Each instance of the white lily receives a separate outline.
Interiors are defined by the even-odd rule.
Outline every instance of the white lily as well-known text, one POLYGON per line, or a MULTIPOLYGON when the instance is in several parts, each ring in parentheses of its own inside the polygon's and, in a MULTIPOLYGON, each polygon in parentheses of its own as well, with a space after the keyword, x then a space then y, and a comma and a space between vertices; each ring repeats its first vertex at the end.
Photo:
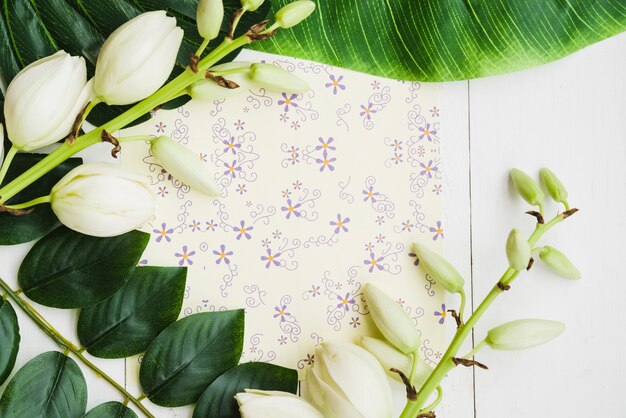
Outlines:
POLYGON ((247 390, 234 396, 239 405, 239 410, 241 414, 242 418, 266 418, 289 417, 291 416, 301 418, 324 418, 324 416, 311 405, 301 398, 297 396, 287 392, 254 390, 246 389, 247 390))

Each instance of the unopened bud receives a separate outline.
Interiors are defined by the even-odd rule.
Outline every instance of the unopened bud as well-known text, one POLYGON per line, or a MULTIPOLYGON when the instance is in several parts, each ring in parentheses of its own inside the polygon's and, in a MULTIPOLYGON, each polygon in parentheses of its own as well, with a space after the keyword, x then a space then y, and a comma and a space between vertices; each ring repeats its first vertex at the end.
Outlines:
POLYGON ((241 4, 243 9, 249 11, 254 11, 258 9, 264 2, 264 0, 241 0, 241 4))
POLYGON ((298 24, 308 17, 315 9, 316 6, 314 2, 309 0, 297 0, 286 5, 276 12, 275 16, 276 24, 283 29, 289 28, 298 24))
POLYGON ((531 249, 526 239, 523 238, 519 230, 513 229, 509 235, 506 244, 506 253, 510 266, 514 269, 520 271, 527 268, 531 255, 531 249))
POLYGON ((560 251, 550 246, 544 246, 539 253, 541 260, 552 270, 556 273, 565 278, 572 279, 580 279, 581 275, 579 271, 569 259, 560 251))
POLYGON ((198 4, 196 20, 199 34, 202 38, 210 40, 214 39, 219 35, 224 15, 224 8, 222 0, 200 0, 198 4))
POLYGON ((291 73, 271 64, 256 63, 251 65, 249 75, 250 79, 262 85, 272 91, 296 93, 302 93, 310 90, 309 85, 304 81, 291 73))
POLYGON ((540 177, 545 187, 552 198, 556 202, 563 203, 566 207, 568 206, 567 201, 568 193, 565 187, 554 173, 550 170, 546 168, 540 169, 540 177))
POLYGON ((544 199, 544 194, 537 182, 521 170, 513 168, 510 173, 510 176, 518 192, 523 199, 533 206, 541 206, 544 199))
POLYGON ((428 274, 439 284, 446 290, 451 293, 459 293, 463 290, 464 280, 455 268, 443 257, 425 246, 418 243, 413 243, 413 250, 419 260, 419 264, 424 270, 428 274))
POLYGON ((565 330, 565 326, 562 322, 538 319, 523 319, 506 323, 491 329, 488 333, 485 341, 493 350, 505 350, 510 351, 527 349, 544 344, 559 336, 565 330))

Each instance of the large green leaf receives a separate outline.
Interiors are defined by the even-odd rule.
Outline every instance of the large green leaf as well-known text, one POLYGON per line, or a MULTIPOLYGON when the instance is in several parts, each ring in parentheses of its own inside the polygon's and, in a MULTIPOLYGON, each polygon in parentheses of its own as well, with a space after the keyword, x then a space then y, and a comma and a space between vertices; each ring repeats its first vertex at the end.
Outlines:
MULTIPOLYGON (((399 79, 429 81, 445 81, 467 79, 515 71, 557 60, 582 48, 626 30, 626 2, 622 0, 353 0, 316 0, 317 6, 316 12, 301 24, 288 30, 280 30, 278 34, 267 42, 255 43, 252 48, 273 53, 309 59, 364 72, 399 79)), ((273 12, 292 0, 276 0, 271 3, 273 12)))
POLYGON ((0 417, 5 418, 81 418, 86 409, 87 401, 87 386, 83 375, 79 367, 73 360, 59 352, 50 351, 42 354, 31 360, 18 371, 8 384, 0 400, 0 417))
POLYGON ((198 401, 193 414, 193 418, 240 418, 237 402, 233 396, 247 389, 256 389, 289 392, 295 394, 298 387, 298 374, 296 370, 286 368, 266 363, 253 362, 242 364, 226 372, 218 378, 207 388, 198 401))
POLYGON ((120 236, 101 238, 81 234, 62 226, 38 241, 26 256, 19 269, 18 280, 21 288, 29 298, 44 305, 59 308, 79 308, 98 303, 111 296, 124 285, 133 272, 149 240, 149 234, 133 231, 120 236))
POLYGON ((140 369, 140 382, 144 392, 152 402, 158 405, 173 407, 186 405, 196 402, 205 389, 219 376, 227 370, 237 365, 243 349, 244 315, 243 309, 230 311, 201 313, 192 315, 176 322, 163 331, 151 344, 143 357, 140 369))
POLYGON ((124 358, 143 352, 158 334, 178 318, 183 301, 187 269, 182 267, 138 267, 124 287, 108 299, 98 304, 81 310, 78 322, 78 336, 82 345, 92 355, 103 358, 124 358))
POLYGON ((4 299, 0 299, 0 385, 2 385, 8 377, 13 369, 19 348, 20 338, 18 321, 14 310, 9 302, 4 299))
POLYGON ((130 409, 119 402, 111 401, 97 406, 85 414, 82 418, 137 418, 137 415, 130 409))
MULTIPOLYGON (((42 237, 59 225, 59 221, 53 212, 49 204, 36 205, 34 212, 24 215, 17 216, 7 213, 0 213, 0 245, 13 245, 31 241, 42 237)), ((82 158, 72 158, 58 166, 8 201, 8 204, 22 203, 49 194, 52 187, 69 171, 82 163, 82 158)), ((47 156, 40 154, 32 154, 18 153, 14 159, 2 184, 6 184, 47 156)))

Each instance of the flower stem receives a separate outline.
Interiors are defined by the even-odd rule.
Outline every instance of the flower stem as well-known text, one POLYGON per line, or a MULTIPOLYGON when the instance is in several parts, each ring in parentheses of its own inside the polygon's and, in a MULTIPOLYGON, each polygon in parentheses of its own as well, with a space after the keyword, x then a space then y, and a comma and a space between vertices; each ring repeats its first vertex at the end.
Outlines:
POLYGON ((128 392, 125 388, 104 372, 84 356, 81 349, 63 336, 36 310, 25 300, 18 295, 6 282, 0 278, 0 287, 29 318, 47 335, 54 341, 67 353, 71 353, 77 358, 86 366, 114 387, 149 418, 155 418, 139 400, 128 392))
MULTIPOLYGON (((448 372, 456 366, 452 359, 456 356, 463 343, 467 338, 477 322, 499 295, 503 293, 520 272, 509 267, 504 273, 475 311, 469 318, 467 322, 463 324, 458 328, 454 337, 441 360, 419 391, 416 399, 412 401, 408 401, 400 417, 401 418, 415 418, 433 392, 439 385, 448 372)), ((531 248, 535 246, 541 237, 554 226, 563 221, 567 217, 563 214, 559 214, 550 221, 544 224, 537 223, 535 229, 529 238, 528 242, 531 248)))
POLYGON ((483 340, 472 349, 472 350, 462 357, 464 359, 469 359, 472 357, 483 348, 487 344, 487 340, 483 340))
POLYGON ((431 411, 432 411, 438 406, 441 401, 443 397, 443 391, 441 387, 442 386, 437 386, 436 390, 437 392, 437 396, 435 400, 429 405, 418 412, 418 415, 421 414, 431 411))
POLYGON ((12 161, 16 154, 17 154, 18 150, 13 144, 9 150, 8 150, 5 158, 2 164, 2 166, 0 170, 0 185, 4 179, 12 161))
POLYGON ((39 204, 48 203, 52 200, 50 195, 46 195, 32 200, 24 203, 13 205, 5 205, 6 208, 13 209, 23 209, 31 207, 39 204))
POLYGON ((200 61, 197 73, 192 72, 189 68, 149 97, 138 103, 130 109, 112 120, 88 133, 77 138, 73 144, 64 143, 58 148, 38 163, 23 173, 11 182, 0 189, 0 206, 29 185, 75 154, 101 141, 100 133, 104 130, 110 133, 116 132, 171 98, 183 91, 191 84, 204 76, 204 71, 235 50, 252 42, 248 36, 244 35, 234 40, 226 40, 200 61))

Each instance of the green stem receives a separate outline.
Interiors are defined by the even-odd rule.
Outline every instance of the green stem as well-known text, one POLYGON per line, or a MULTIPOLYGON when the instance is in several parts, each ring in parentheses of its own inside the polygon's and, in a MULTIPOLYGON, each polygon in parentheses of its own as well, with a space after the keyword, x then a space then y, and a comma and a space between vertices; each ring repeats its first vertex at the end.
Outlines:
POLYGON ((226 76, 228 75, 242 73, 242 74, 249 73, 250 71, 250 67, 248 66, 249 67, 244 67, 236 68, 220 71, 214 71, 210 72, 215 76, 226 76))
POLYGON ((121 137, 117 138, 120 143, 132 142, 145 141, 151 142, 155 140, 156 138, 145 135, 138 135, 136 136, 131 136, 121 137))
POLYGON ((114 119, 75 140, 73 144, 64 143, 37 164, 0 189, 0 205, 4 203, 32 183, 75 154, 101 141, 100 136, 103 130, 112 133, 121 129, 156 107, 183 91, 195 81, 203 77, 204 71, 212 66, 225 56, 239 48, 253 42, 245 35, 233 40, 226 40, 200 61, 198 66, 199 72, 195 73, 188 69, 156 92, 114 119))
POLYGON ((419 353, 419 349, 417 349, 412 353, 411 354, 412 360, 412 364, 409 376, 409 380, 411 383, 414 381, 415 373, 417 372, 417 368, 419 361, 419 357, 418 359, 419 353))
POLYGON ((128 392, 125 388, 104 372, 84 356, 78 347, 62 335, 36 310, 26 301, 22 298, 5 282, 0 277, 0 287, 27 316, 47 335, 60 346, 60 348, 66 352, 71 353, 100 377, 104 379, 122 394, 149 418, 155 418, 140 401, 128 392))
POLYGON ((459 292, 461 297, 461 301, 459 311, 459 316, 460 324, 463 324, 464 318, 464 314, 466 307, 466 299, 467 301, 466 295, 464 289, 460 289, 462 290, 459 292))
POLYGON ((230 26, 230 31, 227 37, 233 40, 235 31, 241 18, 247 10, 247 6, 245 6, 238 10, 236 11, 230 26))
POLYGON ((429 405, 418 412, 418 415, 421 414, 431 411, 434 411, 436 408, 440 403, 442 399, 443 391, 440 385, 436 388, 437 394, 437 396, 435 400, 429 405))
POLYGON ((201 56, 208 45, 210 41, 210 39, 206 38, 205 37, 199 47, 195 53, 196 56, 199 57, 201 56))
POLYGON ((13 144, 9 150, 8 150, 0 170, 0 185, 4 179, 13 160, 18 151, 18 150, 13 144))
POLYGON ((487 345, 487 341, 485 340, 483 340, 472 349, 472 350, 462 357, 464 359, 469 359, 471 358, 478 352, 487 345))
MULTIPOLYGON (((477 322, 483 315, 489 307, 512 281, 518 276, 519 272, 509 267, 504 273, 475 311, 469 318, 468 321, 458 328, 454 337, 444 355, 422 387, 414 401, 408 401, 400 417, 401 418, 414 418, 431 395, 435 389, 439 386, 446 374, 456 366, 452 360, 457 354, 462 345, 469 335, 477 322)), ((537 224, 528 241, 531 248, 535 246, 540 238, 551 228, 565 219, 561 213, 546 224, 537 224)))
POLYGON ((48 203, 52 200, 51 199, 50 195, 46 195, 48 196, 43 196, 21 204, 11 205, 5 205, 6 208, 13 209, 23 209, 31 207, 39 204, 48 203))

